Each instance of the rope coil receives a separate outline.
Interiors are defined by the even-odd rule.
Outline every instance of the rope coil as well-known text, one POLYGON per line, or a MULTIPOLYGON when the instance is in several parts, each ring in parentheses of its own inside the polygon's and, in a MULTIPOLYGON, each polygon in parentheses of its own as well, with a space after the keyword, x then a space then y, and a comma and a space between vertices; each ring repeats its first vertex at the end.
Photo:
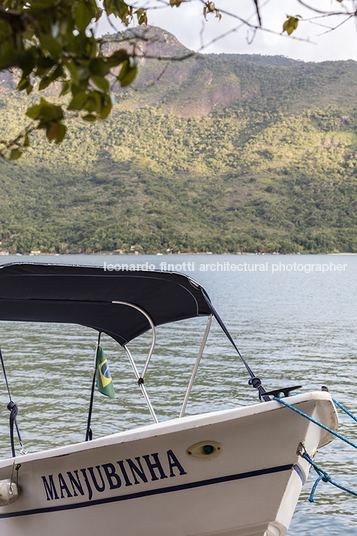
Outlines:
POLYGON ((318 484, 322 481, 333 485, 338 488, 355 496, 357 496, 357 493, 350 489, 346 487, 339 484, 332 479, 328 473, 316 465, 309 455, 306 452, 302 454, 303 458, 309 462, 319 476, 314 483, 308 500, 314 504, 314 497, 318 484))

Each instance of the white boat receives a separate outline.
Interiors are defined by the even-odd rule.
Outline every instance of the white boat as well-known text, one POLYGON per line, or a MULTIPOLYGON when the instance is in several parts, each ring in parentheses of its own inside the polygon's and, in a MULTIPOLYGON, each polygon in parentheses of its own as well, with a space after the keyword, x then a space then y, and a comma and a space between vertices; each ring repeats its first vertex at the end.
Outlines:
MULTIPOLYGON (((75 323, 87 326, 109 335, 125 348, 136 375, 136 388, 141 389, 153 419, 153 424, 91 440, 88 426, 87 441, 24 455, 13 450, 13 457, 0 462, 0 536, 45 536, 115 534, 125 536, 284 536, 288 529, 301 489, 307 478, 310 465, 302 456, 304 452, 314 459, 317 450, 330 442, 333 437, 329 432, 267 395, 248 367, 252 383, 258 388, 260 400, 254 405, 190 416, 183 415, 213 317, 224 327, 203 288, 189 277, 176 273, 141 271, 108 271, 103 268, 36 264, 12 264, 0 268, 0 320, 75 323), (178 409, 178 418, 159 423, 145 389, 144 379, 154 348, 157 325, 197 316, 207 316, 207 326, 185 397, 178 409), (143 371, 139 373, 127 344, 149 328, 153 333, 153 340, 143 371)), ((315 391, 288 397, 290 405, 336 432, 338 424, 334 405, 327 391, 315 391)))

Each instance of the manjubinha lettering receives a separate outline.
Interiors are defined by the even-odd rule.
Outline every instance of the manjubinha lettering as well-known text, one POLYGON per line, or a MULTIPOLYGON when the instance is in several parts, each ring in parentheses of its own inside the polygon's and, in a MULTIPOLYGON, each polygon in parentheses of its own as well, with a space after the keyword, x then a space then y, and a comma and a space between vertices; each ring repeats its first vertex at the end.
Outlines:
POLYGON ((94 493, 101 493, 107 490, 115 490, 121 487, 126 487, 134 485, 145 484, 151 481, 155 481, 185 475, 187 474, 182 465, 172 450, 167 450, 165 459, 161 460, 158 453, 140 456, 130 459, 120 460, 115 463, 106 463, 92 467, 84 468, 53 475, 41 476, 43 483, 45 493, 48 501, 70 498, 74 497, 83 496, 90 500, 92 499, 94 493))

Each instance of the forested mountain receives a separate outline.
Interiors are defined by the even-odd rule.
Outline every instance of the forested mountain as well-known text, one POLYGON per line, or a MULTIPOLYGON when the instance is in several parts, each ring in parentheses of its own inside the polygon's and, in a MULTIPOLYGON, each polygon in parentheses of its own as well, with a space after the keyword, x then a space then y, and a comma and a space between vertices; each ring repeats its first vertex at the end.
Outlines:
MULTIPOLYGON (((15 163, 0 161, 0 250, 24 253, 37 249, 43 252, 87 252, 136 250, 147 253, 171 251, 254 252, 357 252, 357 104, 357 62, 302 63, 281 57, 238 55, 207 55, 169 62, 146 59, 145 55, 184 57, 189 52, 171 34, 150 27, 141 46, 143 55, 137 79, 129 89, 117 88, 114 112, 105 122, 87 124, 77 119, 72 120, 65 141, 58 146, 48 144, 41 134, 36 135, 27 154, 15 163)), ((2 138, 16 134, 26 122, 23 113, 29 105, 28 99, 14 91, 16 80, 14 75, 2 74, 0 78, 0 125, 2 138)), ((119 47, 117 35, 108 46, 119 47)), ((30 97, 35 103, 38 94, 30 97)))

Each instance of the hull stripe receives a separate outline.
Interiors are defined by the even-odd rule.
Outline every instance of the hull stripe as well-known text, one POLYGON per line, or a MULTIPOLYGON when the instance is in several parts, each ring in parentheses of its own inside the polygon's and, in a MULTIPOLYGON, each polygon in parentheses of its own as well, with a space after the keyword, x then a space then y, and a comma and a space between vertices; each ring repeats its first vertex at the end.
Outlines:
POLYGON ((168 487, 160 488, 112 497, 108 497, 100 499, 65 505, 53 506, 44 507, 30 510, 26 510, 4 513, 0 513, 0 519, 15 517, 49 513, 70 510, 109 503, 129 500, 179 491, 228 482, 287 471, 293 470, 293 464, 289 464, 280 466, 231 475, 177 485, 168 487))
POLYGON ((295 463, 294 467, 293 467, 296 472, 300 478, 302 482, 302 486, 303 485, 305 484, 305 480, 304 475, 300 467, 296 464, 295 463))

